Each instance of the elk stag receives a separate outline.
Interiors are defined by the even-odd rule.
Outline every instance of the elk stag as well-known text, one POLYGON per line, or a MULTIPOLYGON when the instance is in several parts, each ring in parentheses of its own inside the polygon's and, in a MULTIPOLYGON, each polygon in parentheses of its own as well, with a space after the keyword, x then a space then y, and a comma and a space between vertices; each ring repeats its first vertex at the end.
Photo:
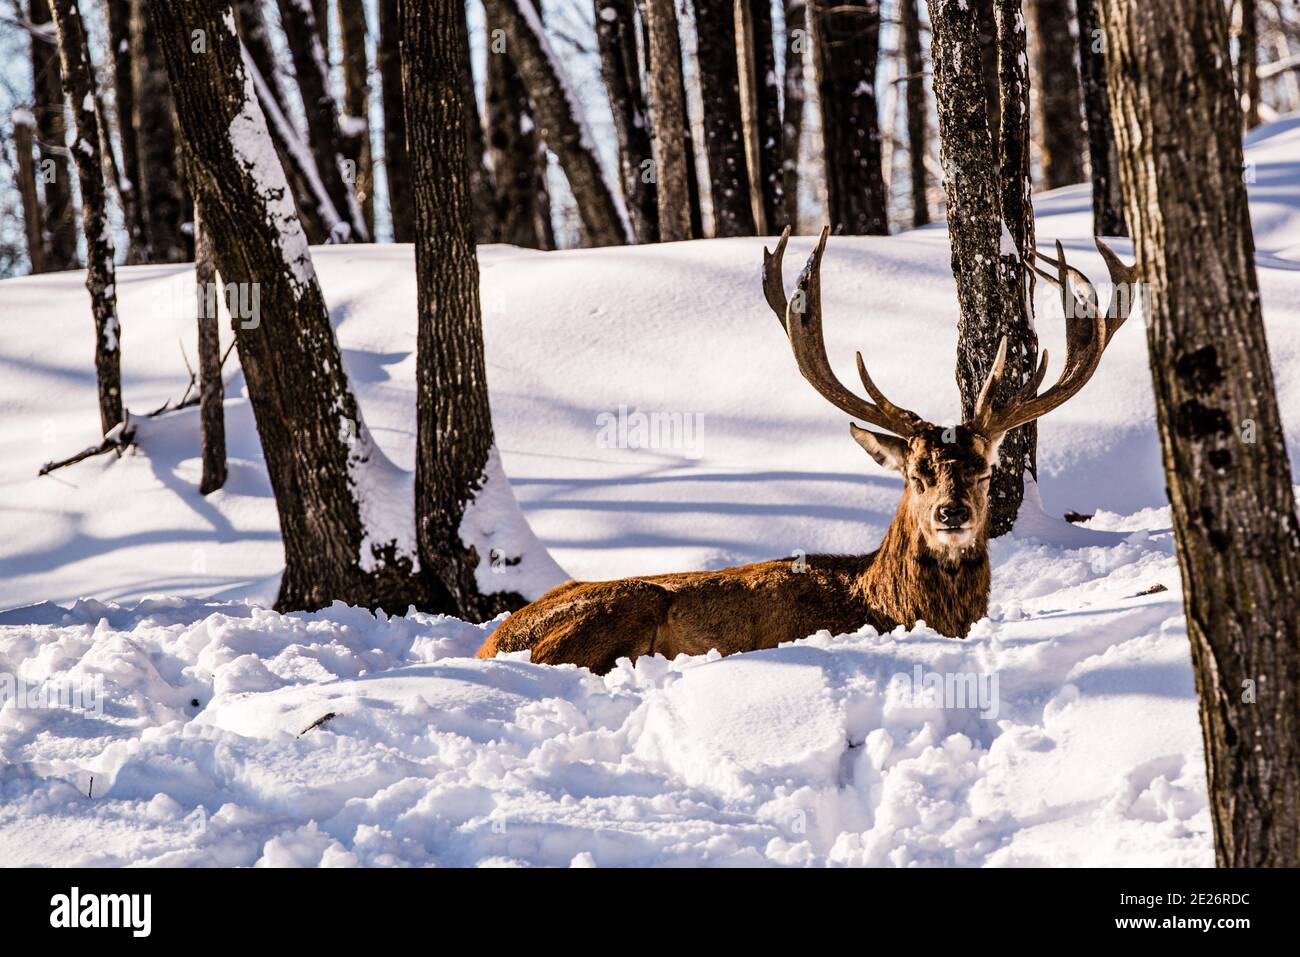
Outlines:
POLYGON ((987 493, 991 467, 1004 434, 1051 411, 1079 391, 1096 371, 1102 353, 1130 311, 1135 272, 1097 239, 1116 289, 1109 310, 1101 312, 1092 283, 1067 264, 1059 242, 1055 259, 1034 253, 1057 271, 1054 276, 1033 264, 1034 271, 1060 289, 1066 322, 1066 360, 1059 381, 1039 395, 1048 364, 1045 350, 1035 373, 1000 409, 991 403, 1004 374, 1007 344, 1005 337, 968 421, 946 430, 889 401, 870 377, 860 352, 856 365, 869 401, 852 392, 832 373, 823 342, 819 272, 827 236, 825 231, 797 281, 794 299, 787 301, 782 280, 782 259, 789 233, 788 228, 773 253, 764 252, 763 292, 788 336, 799 371, 826 400, 843 412, 883 431, 873 431, 850 424, 851 435, 880 465, 903 474, 903 497, 878 550, 859 556, 814 555, 798 563, 789 558, 715 571, 678 573, 610 581, 564 583, 504 621, 476 653, 481 658, 528 649, 534 662, 583 665, 600 674, 612 669, 619 657, 697 655, 715 648, 724 654, 767 648, 826 629, 835 635, 870 625, 883 632, 922 621, 946 636, 961 637, 986 613, 990 578, 987 545, 987 493))

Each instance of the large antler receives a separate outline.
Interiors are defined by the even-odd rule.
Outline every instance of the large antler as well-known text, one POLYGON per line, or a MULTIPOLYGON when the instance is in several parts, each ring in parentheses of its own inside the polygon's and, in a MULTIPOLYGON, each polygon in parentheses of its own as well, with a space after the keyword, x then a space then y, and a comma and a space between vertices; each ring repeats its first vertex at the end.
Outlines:
POLYGON ((1030 263, 1035 273, 1059 288, 1066 322, 1066 357, 1064 367, 1058 382, 1040 395, 1037 391, 1046 374, 1048 355, 1044 349, 1036 372, 1014 397, 1000 409, 992 409, 992 396, 1003 377, 1007 345, 1004 337, 993 365, 977 399, 971 425, 986 435, 999 435, 1044 415, 1062 404, 1082 389, 1096 370, 1106 346, 1130 313, 1133 303, 1137 269, 1126 264, 1098 237, 1095 242, 1108 268, 1114 290, 1109 308, 1104 314, 1099 308, 1096 290, 1088 279, 1067 263, 1061 243, 1056 242, 1057 258, 1053 259, 1035 251, 1034 256, 1058 270, 1055 276, 1030 263))
POLYGON ((890 402, 875 385, 868 374, 861 353, 857 353, 857 367, 864 387, 873 401, 869 402, 849 390, 836 378, 827 358, 822 331, 820 293, 820 266, 830 227, 823 229, 818 243, 797 280, 793 300, 787 301, 783 287, 782 259, 791 230, 786 227, 773 254, 764 249, 763 287, 766 298, 787 333, 800 372, 821 395, 843 412, 901 436, 908 436, 926 424, 919 416, 890 402))

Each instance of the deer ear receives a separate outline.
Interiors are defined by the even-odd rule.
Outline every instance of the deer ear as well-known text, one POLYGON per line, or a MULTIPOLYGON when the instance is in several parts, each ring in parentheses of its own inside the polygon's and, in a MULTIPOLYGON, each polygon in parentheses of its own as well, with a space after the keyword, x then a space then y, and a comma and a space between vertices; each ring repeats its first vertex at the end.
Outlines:
POLYGON ((905 472, 907 454, 909 449, 908 442, 901 438, 860 428, 850 422, 850 432, 855 441, 871 455, 880 466, 905 472))

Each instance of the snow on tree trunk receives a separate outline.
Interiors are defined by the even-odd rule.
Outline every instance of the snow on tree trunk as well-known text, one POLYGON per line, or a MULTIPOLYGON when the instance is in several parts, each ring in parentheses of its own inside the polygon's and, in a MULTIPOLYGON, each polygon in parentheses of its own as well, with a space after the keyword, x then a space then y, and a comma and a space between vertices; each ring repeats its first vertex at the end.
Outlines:
POLYGON ((905 85, 905 105, 908 142, 910 185, 914 227, 921 227, 930 223, 927 175, 925 162, 928 151, 928 104, 925 89, 924 64, 917 0, 900 0, 900 49, 904 61, 905 85))
POLYGON ((1224 867, 1300 867, 1300 538, 1295 496, 1262 316, 1246 188, 1242 178, 1241 111, 1233 81, 1227 20, 1220 0, 1100 0, 1107 45, 1108 88, 1121 162, 1121 176, 1141 282, 1148 284, 1143 300, 1158 421, 1199 700, 1217 863, 1224 867))
POLYGON ((693 0, 701 64, 699 79, 705 147, 716 237, 751 236, 756 234, 745 146, 739 67, 737 56, 735 0, 693 0))
POLYGON ((620 166, 620 179, 636 243, 658 242, 657 187, 648 164, 653 159, 646 104, 642 90, 636 33, 636 9, 632 0, 594 0, 595 23, 602 77, 612 112, 620 166))
POLYGON ((355 193, 358 198, 368 234, 374 236, 374 207, 369 108, 370 96, 366 14, 364 0, 336 0, 342 55, 344 89, 342 126, 345 155, 355 166, 355 193))
POLYGON ((178 263, 190 260, 191 243, 183 233, 187 215, 184 181, 178 162, 172 93, 168 83, 161 49, 149 23, 148 9, 151 0, 132 0, 131 59, 134 72, 135 109, 133 119, 138 147, 139 168, 133 177, 138 190, 147 245, 147 262, 178 263))
POLYGON ((418 299, 417 370, 416 526, 423 569, 444 588, 457 615, 480 621, 530 601, 566 577, 533 536, 518 507, 495 450, 486 377, 480 310, 480 294, 465 143, 462 68, 463 47, 452 9, 462 0, 431 0, 427 3, 400 5, 405 106, 416 215, 416 264, 418 299))
POLYGON ((431 596, 417 573, 411 475, 393 466, 372 441, 350 387, 311 259, 307 242, 246 67, 229 0, 194 0, 186 5, 150 4, 150 14, 176 95, 176 109, 185 152, 192 169, 216 265, 230 302, 232 286, 241 303, 255 306, 232 317, 239 355, 278 511, 286 560, 276 608, 317 609, 338 600, 402 613, 412 603, 424 608, 431 596), (205 53, 190 52, 195 30, 204 38, 205 53))
POLYGON ((799 216, 799 162, 803 128, 804 94, 804 60, 809 44, 806 0, 786 0, 784 8, 786 31, 785 64, 784 68, 781 161, 783 180, 783 209, 777 222, 770 225, 773 232, 778 232, 788 225, 794 232, 798 232, 799 216))
POLYGON ((53 0, 51 9, 57 29, 59 60, 75 123, 76 137, 70 149, 76 163, 82 200, 82 219, 87 251, 86 286, 90 296, 95 329, 95 361, 101 431, 106 435, 123 420, 120 363, 120 329, 116 308, 114 249, 107 210, 101 151, 101 132, 94 94, 95 84, 85 30, 77 0, 53 0))
POLYGON ((222 487, 227 477, 227 467, 224 414, 224 387, 222 382, 219 325, 220 315, 217 276, 210 235, 203 222, 200 208, 196 203, 195 224, 195 262, 199 392, 200 396, 200 441, 202 468, 199 493, 206 495, 222 487))
POLYGON ((660 240, 666 242, 688 240, 696 234, 693 220, 689 168, 693 161, 693 153, 686 148, 687 125, 680 45, 673 0, 644 0, 644 15, 650 92, 653 105, 653 132, 660 240))
MULTIPOLYGON (((598 158, 594 141, 579 101, 570 86, 562 65, 551 48, 542 25, 541 16, 530 0, 485 0, 484 6, 493 24, 504 31, 508 52, 516 64, 535 111, 542 139, 557 159, 566 176, 582 222, 587 243, 593 247, 629 243, 631 232, 620 191, 607 178, 598 158)), ((408 108, 408 133, 410 125, 410 112, 408 108)))
POLYGON ((1087 128, 1092 190, 1093 233, 1100 236, 1128 236, 1126 224, 1119 175, 1118 155, 1111 119, 1107 92, 1105 44, 1095 0, 1076 0, 1077 9, 1082 88, 1087 128))
POLYGON ((1036 85, 1035 112, 1045 184, 1050 189, 1083 182, 1085 177, 1083 163, 1084 134, 1080 104, 1080 82, 1072 54, 1075 48, 1070 29, 1070 0, 1027 0, 1025 6, 1034 34, 1034 81, 1036 85))
POLYGON ((378 70, 380 75, 384 122, 384 165, 394 242, 411 242, 414 238, 414 217, 409 165, 406 153, 404 111, 401 72, 400 39, 397 13, 399 0, 378 0, 379 35, 377 45, 378 70))
POLYGON ((370 238, 355 191, 357 167, 348 165, 337 104, 329 91, 327 57, 320 38, 320 29, 311 5, 307 0, 278 0, 282 23, 292 58, 305 114, 309 143, 319 175, 342 222, 331 238, 336 242, 369 242, 370 238))
POLYGON ((887 208, 881 162, 881 140, 878 122, 875 79, 879 47, 880 9, 878 0, 814 0, 811 7, 816 38, 818 88, 827 175, 828 213, 833 233, 855 235, 888 234, 887 208))
MULTIPOLYGON (((968 418, 1004 335, 1008 340, 1007 370, 997 402, 1007 401, 1033 370, 1038 348, 1025 289, 1024 260, 1032 246, 1032 212, 1027 179, 1027 140, 1028 80, 1023 57, 1024 27, 1016 0, 999 0, 994 23, 1000 23, 999 44, 1008 54, 1005 73, 1007 113, 1004 136, 990 135, 976 5, 957 0, 929 0, 934 81, 952 260, 959 301, 957 372, 963 416, 968 418)), ((1032 424, 1007 435, 990 484, 990 536, 1002 535, 1012 528, 1023 494, 1024 472, 1033 473, 1034 435, 1032 424)))
POLYGON ((15 182, 22 203, 25 237, 32 274, 43 272, 44 246, 42 228, 42 212, 37 191, 35 163, 33 154, 36 123, 35 117, 29 109, 19 109, 11 115, 16 159, 15 182))
POLYGON ((78 268, 76 216, 73 203, 71 162, 64 149, 67 133, 65 124, 64 97, 58 53, 48 0, 30 0, 30 18, 34 27, 31 38, 31 56, 33 87, 33 111, 36 117, 40 151, 39 176, 44 188, 43 219, 45 239, 43 271, 60 271, 78 268))

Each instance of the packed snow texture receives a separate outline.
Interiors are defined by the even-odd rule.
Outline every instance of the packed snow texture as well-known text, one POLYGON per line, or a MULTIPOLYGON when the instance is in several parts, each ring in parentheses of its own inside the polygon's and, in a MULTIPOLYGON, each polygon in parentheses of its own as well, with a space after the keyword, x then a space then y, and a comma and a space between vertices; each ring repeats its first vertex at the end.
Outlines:
MULTIPOLYGON (((492 628, 419 613, 390 618, 347 606, 288 616, 269 611, 282 558, 276 515, 236 355, 226 367, 230 478, 224 490, 200 498, 196 410, 137 419, 138 448, 35 478, 39 465, 97 441, 90 319, 80 273, 0 281, 0 477, 8 504, 0 562, 0 852, 3 863, 303 865, 474 864, 1211 865, 1213 861, 1196 703, 1155 430, 1141 316, 1120 330, 1092 384, 1040 424, 1040 474, 1014 535, 994 542, 992 609, 965 642, 941 638, 923 626, 895 634, 816 635, 775 650, 726 658, 643 659, 600 678, 578 669, 468 658, 492 628), (42 707, 67 688, 102 688, 101 708, 42 707), (1065 509, 1098 514, 1086 527, 1061 522, 1065 509)), ((873 549, 902 489, 848 438, 846 421, 801 380, 757 283, 762 239, 539 253, 498 246, 480 249, 488 367, 501 464, 533 530, 567 572, 587 579, 724 565, 788 554, 873 549), (668 428, 611 443, 600 422, 623 408, 699 418, 690 440, 668 428)), ((956 301, 942 226, 881 238, 832 238, 825 257, 823 298, 831 360, 849 382, 856 347, 889 397, 943 423, 957 413, 952 371, 956 301)), ((410 472, 414 454, 415 287, 410 246, 347 246, 311 250, 368 428, 394 468, 410 472)), ((1270 349, 1291 451, 1300 448, 1300 120, 1281 120, 1251 135, 1252 208, 1270 349)), ((193 299, 174 290, 188 266, 139 266, 118 271, 125 402, 138 415, 181 395, 187 378, 175 340, 194 356, 193 299)), ((1037 197, 1039 240, 1061 239, 1072 261, 1096 280, 1105 274, 1091 242, 1088 190, 1076 187, 1037 197)), ((1038 330, 1059 371, 1063 332, 1060 308, 1040 288, 1038 330)), ((788 282, 813 241, 791 240, 788 282)))

